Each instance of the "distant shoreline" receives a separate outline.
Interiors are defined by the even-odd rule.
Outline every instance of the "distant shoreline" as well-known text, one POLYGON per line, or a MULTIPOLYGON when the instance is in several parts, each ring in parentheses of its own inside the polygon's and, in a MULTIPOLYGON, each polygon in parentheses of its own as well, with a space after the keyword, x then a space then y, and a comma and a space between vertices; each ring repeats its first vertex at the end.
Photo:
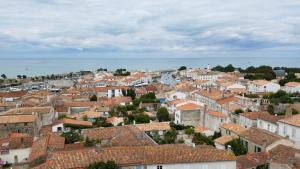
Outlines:
POLYGON ((67 57, 63 58, 34 58, 30 59, 25 57, 17 59, 13 58, 0 59, 0 74, 5 74, 9 77, 15 77, 20 74, 30 76, 48 75, 55 74, 60 74, 72 72, 77 72, 82 70, 93 71, 99 68, 106 68, 109 70, 114 70, 120 68, 124 68, 128 70, 134 70, 149 71, 171 69, 177 69, 181 66, 186 66, 189 68, 207 67, 208 63, 212 67, 219 65, 224 66, 231 64, 236 67, 245 68, 251 66, 256 66, 265 65, 273 67, 299 67, 300 57, 277 57, 273 58, 267 57, 218 57, 182 58, 93 58, 71 58, 67 57))

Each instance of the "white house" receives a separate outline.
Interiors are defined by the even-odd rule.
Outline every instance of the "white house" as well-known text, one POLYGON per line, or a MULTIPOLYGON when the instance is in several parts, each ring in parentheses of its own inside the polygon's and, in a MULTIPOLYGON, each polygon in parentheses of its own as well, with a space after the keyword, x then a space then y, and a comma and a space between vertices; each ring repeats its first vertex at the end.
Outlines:
POLYGON ((88 121, 77 120, 65 118, 60 120, 59 120, 52 125, 52 132, 57 133, 66 132, 70 131, 70 127, 84 127, 89 128, 87 127, 92 127, 92 123, 88 121))
POLYGON ((257 125, 257 119, 261 116, 263 116, 265 112, 247 112, 239 114, 238 124, 239 124, 247 128, 254 127, 258 126, 257 125))
POLYGON ((300 148, 300 114, 296 115, 294 115, 280 120, 276 123, 278 123, 278 135, 285 137, 288 136, 290 140, 292 140, 297 148, 300 148))
POLYGON ((177 105, 175 113, 175 123, 178 124, 189 125, 193 125, 195 126, 199 125, 201 118, 201 108, 202 110, 204 105, 202 103, 190 102, 185 102, 181 104, 179 104, 177 105))
POLYGON ((170 101, 178 99, 186 99, 187 98, 187 94, 183 92, 179 91, 172 91, 174 92, 170 92, 168 95, 168 98, 166 98, 170 101))
POLYGON ((300 82, 290 82, 286 83, 284 87, 282 89, 288 93, 293 93, 300 92, 300 82))
POLYGON ((264 113, 257 117, 257 128, 263 129, 273 133, 277 134, 278 130, 278 125, 277 123, 279 120, 284 118, 284 116, 276 116, 266 113, 264 113))
POLYGON ((213 130, 217 132, 219 131, 219 126, 224 123, 226 122, 226 118, 225 114, 224 114, 221 112, 214 111, 210 111, 206 113, 206 115, 205 119, 204 124, 201 124, 208 128, 213 130))
POLYGON ((33 143, 33 137, 28 135, 29 134, 21 133, 11 133, 8 138, 0 139, 0 150, 1 152, 0 157, 3 162, 11 164, 18 163, 24 163, 28 162, 28 158, 31 151, 31 147, 33 143))
POLYGON ((278 91, 279 89, 280 91, 280 85, 276 83, 270 81, 262 80, 253 80, 255 81, 250 81, 248 87, 248 91, 251 93, 261 93, 272 92, 274 93, 278 91))

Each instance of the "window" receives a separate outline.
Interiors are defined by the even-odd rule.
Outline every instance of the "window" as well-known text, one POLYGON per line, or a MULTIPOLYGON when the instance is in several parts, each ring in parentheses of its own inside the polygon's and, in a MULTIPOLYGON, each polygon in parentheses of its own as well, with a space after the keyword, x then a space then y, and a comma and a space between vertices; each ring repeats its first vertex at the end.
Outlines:
POLYGON ((231 135, 231 131, 230 130, 226 130, 226 135, 231 135))
POLYGON ((285 125, 283 129, 283 134, 286 135, 287 133, 287 129, 285 125))
POLYGON ((242 139, 242 144, 244 147, 244 149, 245 147, 247 151, 248 149, 248 142, 243 140, 242 139))
POLYGON ((160 165, 161 166, 157 166, 157 169, 161 169, 164 168, 160 165))
POLYGON ((257 152, 261 152, 261 148, 257 146, 256 145, 254 151, 257 152))
POLYGON ((267 130, 270 130, 270 124, 267 125, 267 130))
POLYGON ((262 127, 263 127, 263 125, 262 121, 259 121, 259 126, 262 127))
POLYGON ((27 126, 27 122, 26 123, 25 121, 24 126, 27 126))

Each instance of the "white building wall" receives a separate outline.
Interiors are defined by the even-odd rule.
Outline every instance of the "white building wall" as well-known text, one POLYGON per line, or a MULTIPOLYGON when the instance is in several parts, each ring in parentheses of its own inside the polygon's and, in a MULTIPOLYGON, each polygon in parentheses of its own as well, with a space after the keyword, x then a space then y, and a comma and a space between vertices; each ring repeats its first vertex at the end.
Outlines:
POLYGON ((62 122, 61 124, 59 124, 52 126, 52 132, 63 132, 64 130, 64 126, 62 122), (60 131, 57 129, 61 128, 61 130, 60 131))
POLYGON ((254 120, 249 119, 243 116, 239 116, 239 124, 247 128, 251 127, 255 127, 256 125, 256 121, 254 120))
POLYGON ((282 89, 288 93, 293 93, 300 92, 300 86, 295 87, 291 87, 286 86, 282 88, 282 89))
POLYGON ((157 169, 157 166, 162 166, 162 169, 236 169, 236 162, 234 161, 215 161, 213 162, 195 163, 190 163, 172 164, 165 164, 149 165, 148 164, 147 169, 157 169))
POLYGON ((280 122, 278 122, 278 135, 285 137, 288 136, 290 140, 292 140, 297 148, 300 148, 300 128, 298 127, 287 124, 280 122))
POLYGON ((257 121, 257 128, 263 129, 273 133, 277 133, 277 128, 278 130, 277 124, 272 123, 259 119, 257 121))
POLYGON ((27 160, 31 151, 31 148, 26 148, 22 149, 15 149, 9 150, 9 153, 7 154, 1 154, 0 157, 3 161, 10 163, 15 163, 15 157, 17 157, 19 163, 20 162, 27 162, 27 160))

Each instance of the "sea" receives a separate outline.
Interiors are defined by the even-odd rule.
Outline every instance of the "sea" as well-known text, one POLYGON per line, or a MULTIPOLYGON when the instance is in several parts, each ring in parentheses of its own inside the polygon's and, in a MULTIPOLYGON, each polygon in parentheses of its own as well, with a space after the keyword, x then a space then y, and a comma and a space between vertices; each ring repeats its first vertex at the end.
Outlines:
POLYGON ((177 69, 181 66, 185 66, 189 68, 195 68, 220 65, 224 66, 231 64, 236 67, 242 67, 266 65, 274 67, 280 66, 289 67, 300 67, 300 56, 272 57, 237 57, 228 56, 224 57, 203 57, 187 58, 183 57, 177 58, 148 57, 147 58, 139 57, 128 57, 124 58, 120 57, 73 57, 75 58, 67 57, 34 57, 32 58, 28 57, 0 58, 0 74, 5 74, 9 77, 15 77, 19 75, 35 76, 57 74, 81 71, 82 70, 87 70, 94 71, 99 68, 106 68, 109 70, 114 70, 120 68, 124 68, 128 70, 141 70, 145 71, 154 70, 160 70, 177 69))

